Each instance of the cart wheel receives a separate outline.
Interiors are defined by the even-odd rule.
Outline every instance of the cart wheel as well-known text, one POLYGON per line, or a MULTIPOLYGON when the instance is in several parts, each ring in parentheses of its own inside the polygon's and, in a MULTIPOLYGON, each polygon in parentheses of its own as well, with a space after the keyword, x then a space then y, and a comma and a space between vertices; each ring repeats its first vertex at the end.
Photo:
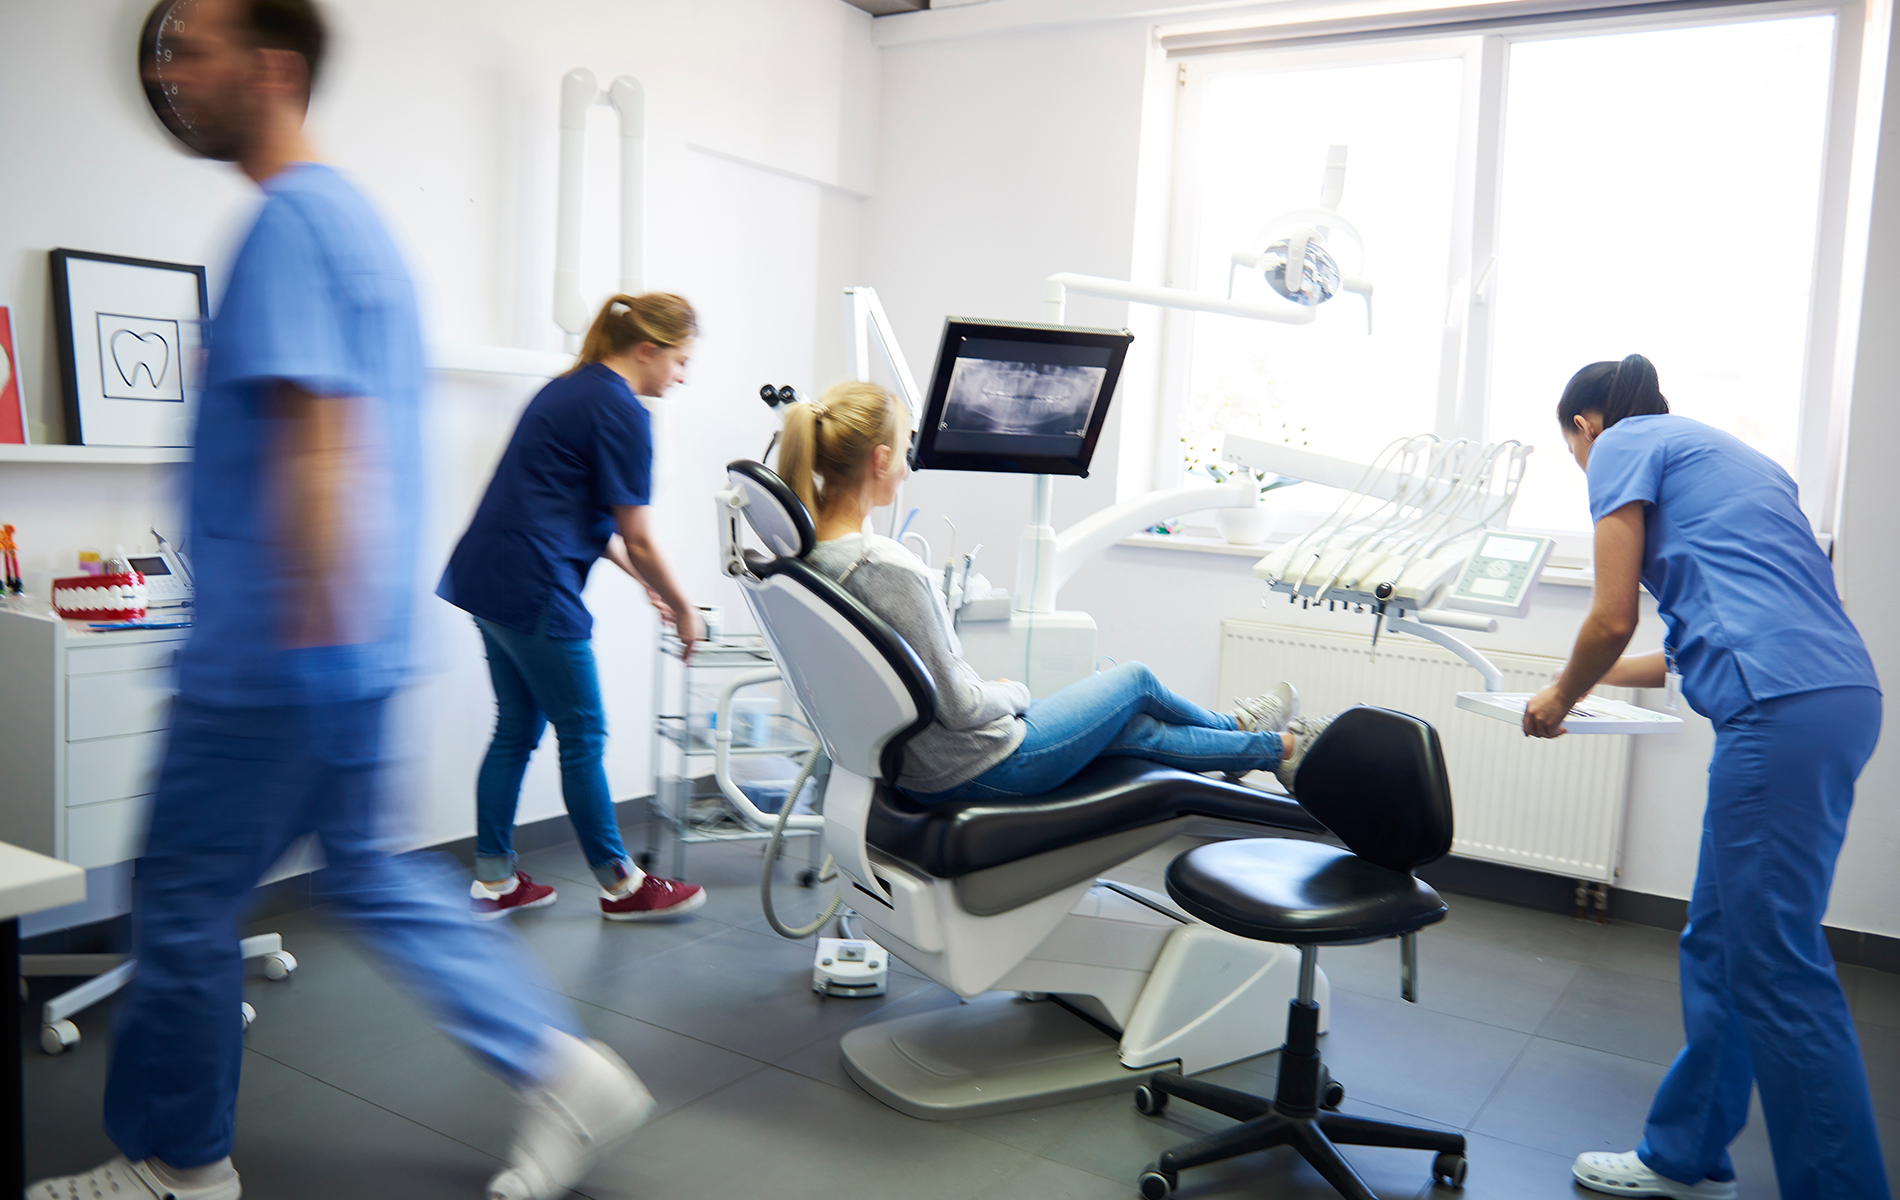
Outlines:
POLYGON ((1138 1113, 1149 1116, 1159 1115, 1167 1106, 1168 1094, 1148 1084, 1141 1084, 1134 1090, 1134 1105, 1138 1113))
POLYGON ((77 1027, 69 1020, 59 1020, 42 1026, 40 1037, 40 1044, 44 1052, 49 1055, 58 1055, 81 1040, 81 1034, 77 1027))
POLYGON ((808 888, 814 888, 818 880, 817 872, 811 868, 807 868, 800 871, 795 879, 799 887, 808 888))
POLYGON ((240 1008, 241 1030, 246 1032, 256 1019, 256 1010, 247 1002, 241 1002, 240 1008))
POLYGON ((656 861, 656 856, 653 851, 649 850, 640 853, 635 860, 637 866, 644 872, 650 873, 656 861))
POLYGON ((1469 1167, 1466 1158, 1461 1154, 1450 1152, 1441 1152, 1435 1156, 1432 1169, 1435 1184, 1441 1183, 1452 1188, 1462 1188, 1469 1167))
POLYGON ((293 955, 286 951, 277 951, 263 956, 263 969, 267 980, 278 981, 286 978, 297 968, 297 962, 293 955))
POLYGON ((1145 1200, 1163 1200, 1178 1187, 1178 1172, 1152 1168, 1143 1172, 1138 1178, 1137 1183, 1140 1196, 1145 1200))

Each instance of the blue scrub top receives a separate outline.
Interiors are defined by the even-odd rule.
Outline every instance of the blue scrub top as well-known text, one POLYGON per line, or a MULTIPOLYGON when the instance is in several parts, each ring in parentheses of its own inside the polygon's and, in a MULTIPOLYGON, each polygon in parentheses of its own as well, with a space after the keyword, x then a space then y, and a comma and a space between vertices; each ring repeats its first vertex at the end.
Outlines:
POLYGON ((1665 649, 1683 677, 1683 692, 1695 710, 1720 725, 1758 701, 1845 685, 1879 687, 1872 661, 1840 603, 1831 569, 1798 505, 1797 485, 1776 463, 1729 434, 1682 416, 1654 415, 1626 418, 1602 433, 1590 449, 1587 476, 1593 522, 1636 500, 1646 503, 1642 582, 1655 598, 1666 627, 1665 649))
POLYGON ((649 504, 652 450, 649 414, 624 379, 610 368, 592 362, 547 384, 527 406, 470 526, 455 549, 436 594, 476 616, 513 630, 564 639, 590 637, 592 618, 580 597, 591 567, 601 556, 615 530, 611 507, 649 504))
POLYGON ((420 405, 425 368, 413 287, 407 268, 377 213, 351 183, 330 167, 306 163, 291 166, 262 184, 266 199, 238 252, 212 324, 191 470, 190 541, 196 592, 195 626, 180 659, 179 688, 185 697, 230 707, 341 702, 386 694, 398 686, 409 664, 416 534, 419 514, 420 405), (290 603, 284 567, 300 553, 292 526, 291 544, 280 544, 267 456, 277 433, 268 407, 272 392, 284 381, 354 407, 352 426, 362 450, 345 502, 345 645, 293 650, 283 645, 290 603))

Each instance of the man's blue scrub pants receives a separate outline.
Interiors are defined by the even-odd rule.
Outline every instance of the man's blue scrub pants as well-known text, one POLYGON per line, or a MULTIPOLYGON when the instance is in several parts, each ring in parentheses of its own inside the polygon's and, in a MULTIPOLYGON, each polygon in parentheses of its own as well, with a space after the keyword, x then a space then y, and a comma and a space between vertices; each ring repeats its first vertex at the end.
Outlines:
POLYGON ((316 881, 331 912, 365 937, 385 967, 425 1003, 444 1031, 519 1087, 539 1080, 547 1026, 577 1034, 580 1028, 515 934, 473 921, 449 874, 381 849, 384 699, 295 707, 225 708, 179 698, 159 779, 146 851, 137 864, 135 891, 136 978, 122 1007, 105 1100, 106 1132, 129 1160, 155 1157, 182 1169, 217 1161, 230 1153, 242 1049, 240 927, 259 879, 298 837, 315 832, 328 864, 316 881))
POLYGON ((1871 754, 1881 729, 1881 698, 1873 688, 1849 686, 1760 702, 1718 726, 1697 877, 1680 946, 1681 993, 1687 1045, 1676 1057, 1652 1104, 1638 1156, 1654 1171, 1683 1183, 1734 1178, 1727 1146, 1745 1125, 1752 1083, 1758 1082, 1782 1200, 1887 1200, 1889 1193, 1861 1051, 1821 924, 1859 773, 1871 754))

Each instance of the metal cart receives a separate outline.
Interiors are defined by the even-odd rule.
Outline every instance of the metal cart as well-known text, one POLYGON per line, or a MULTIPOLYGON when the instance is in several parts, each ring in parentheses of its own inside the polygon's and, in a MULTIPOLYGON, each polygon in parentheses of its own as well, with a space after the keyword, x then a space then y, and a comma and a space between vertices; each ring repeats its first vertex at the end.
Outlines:
MULTIPOLYGON (((718 791, 694 795, 695 780, 711 772, 717 751, 711 724, 703 723, 707 714, 730 708, 731 696, 740 689, 769 684, 780 678, 769 649, 759 635, 731 634, 700 642, 690 662, 682 661, 682 643, 669 631, 662 630, 654 677, 654 729, 651 756, 656 780, 644 849, 636 860, 643 870, 653 870, 664 834, 672 835, 671 877, 683 877, 686 845, 693 843, 767 840, 772 832, 741 812, 718 791), (693 819, 692 811, 695 800, 713 800, 723 809, 718 820, 693 819), (705 675, 717 672, 718 693, 708 690, 705 675), (695 697, 708 701, 716 694, 720 699, 696 706, 695 697)), ((796 710, 778 712, 770 722, 770 735, 760 744, 727 743, 731 758, 773 755, 797 758, 812 751, 815 742, 796 710)), ((785 837, 812 837, 816 830, 787 830, 785 837)), ((798 797, 787 795, 784 804, 795 804, 798 797)), ((810 844, 815 867, 816 842, 810 844)), ((808 867, 801 879, 816 874, 808 867)))

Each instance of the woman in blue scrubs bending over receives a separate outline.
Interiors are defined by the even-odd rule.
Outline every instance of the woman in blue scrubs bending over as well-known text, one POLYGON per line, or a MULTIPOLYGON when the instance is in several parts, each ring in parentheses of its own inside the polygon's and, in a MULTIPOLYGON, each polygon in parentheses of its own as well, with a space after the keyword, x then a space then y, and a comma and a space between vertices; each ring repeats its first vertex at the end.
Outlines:
POLYGON ((1584 1187, 1625 1196, 1727 1198, 1737 1194, 1727 1146, 1745 1124, 1752 1083, 1759 1087, 1783 1200, 1886 1200, 1889 1195, 1862 1056, 1821 924, 1858 777, 1878 738, 1883 706, 1871 659, 1837 597, 1831 568, 1799 507, 1795 483, 1776 463, 1724 432, 1670 413, 1649 360, 1637 355, 1585 367, 1570 380, 1557 409, 1563 435, 1586 474, 1595 533, 1595 590, 1592 608, 1560 678, 1533 698, 1524 717, 1527 735, 1555 738, 1570 707, 1595 685, 1661 688, 1673 666, 1689 704, 1715 724, 1716 736, 1697 876, 1679 949, 1685 1044, 1661 1084, 1635 1152, 1582 1154, 1573 1170, 1584 1187), (1666 628, 1663 651, 1620 657, 1638 622, 1638 582, 1654 595, 1666 628))
POLYGON ((577 366, 542 389, 526 408, 467 532, 454 552, 437 593, 473 616, 483 639, 497 702, 497 727, 477 780, 477 844, 470 910, 481 920, 554 903, 555 892, 516 869, 511 837, 525 766, 551 720, 558 737, 563 796, 583 853, 600 884, 600 909, 607 920, 645 920, 681 914, 705 903, 702 888, 646 875, 627 858, 603 767, 605 721, 590 638, 592 618, 580 595, 593 564, 604 556, 643 585, 662 617, 674 625, 688 656, 701 634, 698 618, 650 534, 648 514, 652 456, 649 416, 638 395, 657 397, 682 380, 698 328, 692 306, 676 295, 654 293, 609 299, 585 337, 577 366))

